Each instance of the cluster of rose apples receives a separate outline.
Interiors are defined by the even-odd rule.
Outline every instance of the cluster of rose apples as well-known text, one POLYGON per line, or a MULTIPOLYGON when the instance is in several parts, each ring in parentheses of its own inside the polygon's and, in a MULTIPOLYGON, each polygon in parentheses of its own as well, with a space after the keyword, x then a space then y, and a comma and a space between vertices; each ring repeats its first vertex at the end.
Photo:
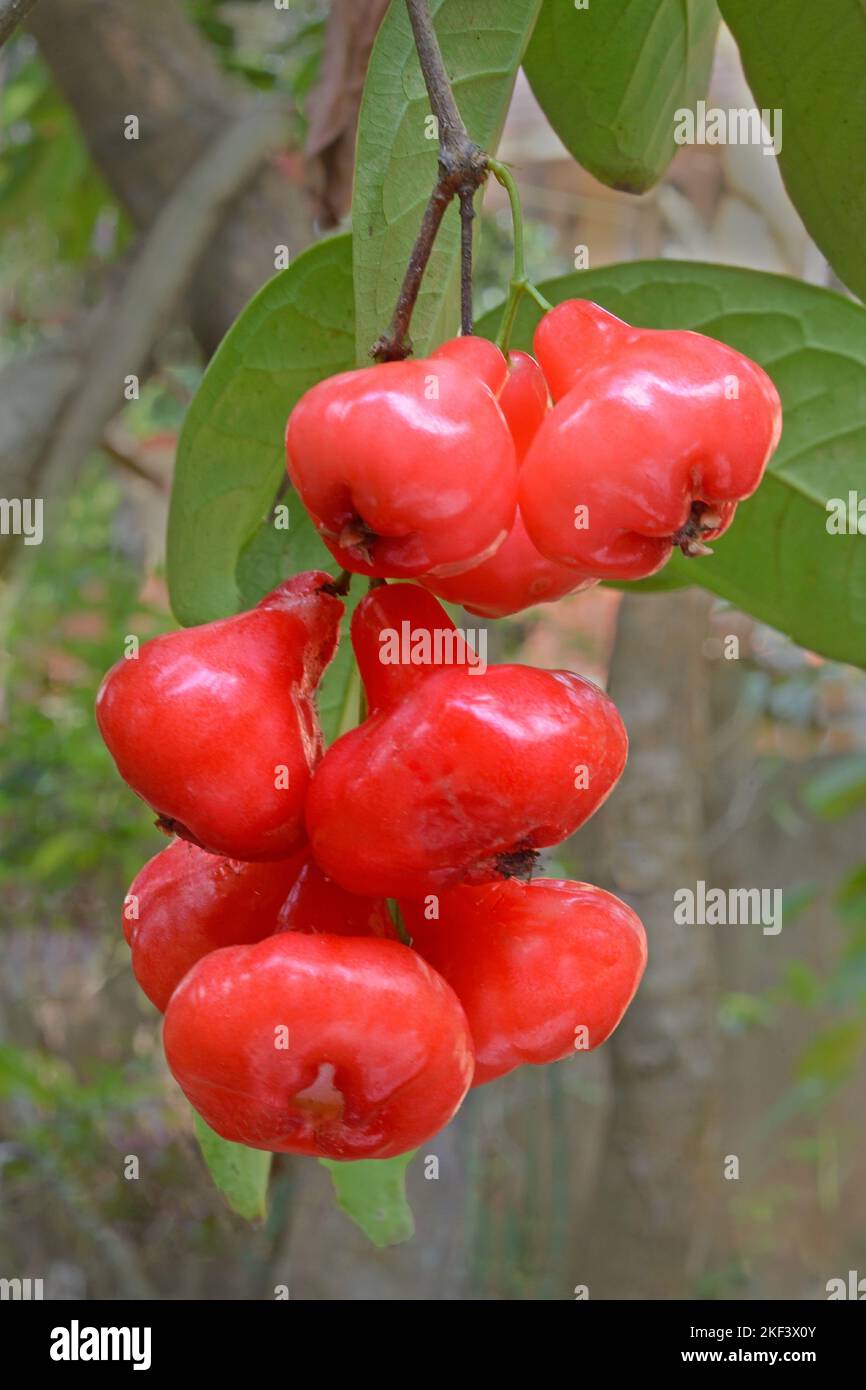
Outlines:
POLYGON ((367 701, 363 721, 323 751, 315 691, 339 641, 343 586, 321 571, 295 575, 247 613, 154 639, 107 674, 96 702, 99 727, 122 775, 176 840, 140 870, 124 903, 124 924, 137 980, 164 1015, 168 1065, 194 1107, 219 1135, 253 1147, 346 1159, 391 1157, 424 1142, 452 1118, 468 1090, 526 1063, 548 1063, 602 1043, 622 1019, 647 960, 645 933, 630 907, 590 884, 532 877, 537 852, 570 836, 608 796, 626 764, 627 738, 615 706, 595 685, 569 672, 480 663, 433 594, 486 614, 504 614, 608 576, 633 577, 657 570, 677 544, 692 550, 729 526, 737 500, 755 489, 779 432, 778 397, 760 367, 700 335, 636 331, 594 306, 572 301, 545 315, 535 340, 539 362, 473 338, 454 339, 428 358, 345 373, 313 387, 294 408, 287 429, 289 475, 327 545, 346 570, 375 580, 352 616, 351 638, 367 701))

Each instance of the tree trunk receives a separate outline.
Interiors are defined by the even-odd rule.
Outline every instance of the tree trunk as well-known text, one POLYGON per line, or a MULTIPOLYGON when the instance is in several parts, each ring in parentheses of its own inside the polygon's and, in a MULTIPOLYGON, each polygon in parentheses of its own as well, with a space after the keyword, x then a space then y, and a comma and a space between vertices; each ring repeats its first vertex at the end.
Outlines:
MULTIPOLYGON (((140 229, 148 230, 171 193, 209 145, 256 98, 221 72, 213 51, 186 16, 179 0, 87 0, 55 0, 35 8, 28 25, 74 113, 93 157, 112 190, 140 229), (138 118, 138 139, 126 138, 125 123, 129 115, 138 118)), ((295 253, 311 241, 312 227, 302 190, 271 163, 265 163, 235 200, 197 271, 191 294, 191 324, 205 352, 210 354, 245 303, 274 271, 275 246, 286 244, 295 253)))
POLYGON ((677 593, 628 597, 623 601, 610 685, 630 734, 631 748, 627 771, 599 820, 605 866, 611 888, 629 901, 646 924, 649 941, 649 966, 635 1002, 608 1046, 614 1090, 611 1118, 583 1253, 575 1268, 575 1282, 588 1285, 591 1298, 673 1299, 693 1296, 709 1238, 707 1215, 720 1205, 706 1191, 711 1176, 722 1182, 722 1154, 709 1158, 718 1067, 715 943, 706 928, 674 925, 674 891, 706 877, 704 865, 704 775, 709 729, 709 679, 701 647, 707 634, 708 598, 688 590, 677 593))

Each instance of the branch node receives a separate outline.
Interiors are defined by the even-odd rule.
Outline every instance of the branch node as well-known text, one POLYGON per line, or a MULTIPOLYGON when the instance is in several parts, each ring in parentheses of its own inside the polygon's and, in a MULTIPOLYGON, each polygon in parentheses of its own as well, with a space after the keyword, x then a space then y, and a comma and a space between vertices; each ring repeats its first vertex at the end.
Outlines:
POLYGON ((427 6, 426 0, 406 0, 419 58, 433 113, 437 117, 440 140, 437 182, 430 196, 410 258, 389 328, 371 347, 370 356, 380 362, 405 360, 412 352, 409 326, 422 281, 445 211, 455 196, 459 199, 461 212, 461 314, 463 333, 471 332, 471 224, 475 214, 473 203, 475 193, 485 182, 489 172, 488 155, 469 136, 456 104, 427 6))

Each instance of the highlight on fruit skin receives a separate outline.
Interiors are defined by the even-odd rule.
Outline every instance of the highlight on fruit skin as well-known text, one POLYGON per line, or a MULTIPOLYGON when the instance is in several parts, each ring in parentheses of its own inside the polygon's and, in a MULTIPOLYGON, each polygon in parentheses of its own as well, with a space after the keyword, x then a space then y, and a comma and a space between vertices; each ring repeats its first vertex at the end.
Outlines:
POLYGON ((345 372, 318 383, 303 395, 292 410, 286 426, 286 457, 288 474, 327 548, 345 570, 379 578, 445 577, 462 571, 492 556, 511 530, 516 510, 517 477, 514 444, 490 381, 497 383, 507 366, 495 346, 460 338, 444 345, 429 358, 396 362, 345 372))
POLYGON ((534 437, 520 471, 518 503, 530 540, 548 559, 602 579, 635 580, 658 572, 677 546, 688 556, 703 556, 731 524, 738 504, 755 492, 782 433, 781 403, 774 383, 759 365, 725 344, 695 332, 635 328, 590 302, 570 299, 543 316, 535 333, 534 349, 556 402, 534 437))
POLYGON ((401 902, 402 915, 416 949, 450 982, 465 1008, 477 1055, 473 1085, 485 1084, 522 1065, 543 1065, 591 1050, 605 1042, 619 1024, 637 990, 647 962, 647 936, 637 913, 614 895, 584 882, 539 878, 524 883, 512 878, 476 887, 461 886, 441 896, 432 915, 426 903, 401 902))
POLYGON ((305 846, 286 861, 244 862, 213 855, 186 841, 176 840, 148 861, 134 878, 124 902, 122 924, 131 955, 133 973, 146 996, 163 1013, 173 992, 189 969, 210 952, 226 946, 251 944, 282 931, 392 937, 396 931, 384 900, 353 896, 325 877, 305 846))
POLYGON ((408 623, 414 632, 454 634, 454 623, 431 595, 414 585, 394 585, 376 589, 360 603, 352 619, 352 637, 371 712, 361 725, 342 736, 327 751, 313 776, 307 801, 307 828, 313 855, 327 874, 353 893, 419 898, 467 882, 497 879, 515 858, 531 861, 538 850, 561 842, 596 811, 615 786, 627 759, 627 734, 614 704, 595 684, 572 673, 511 664, 471 670, 470 664, 386 665, 379 660, 381 632, 408 623))
POLYGON ((162 828, 220 856, 248 861, 285 859, 304 843, 304 808, 310 776, 323 748, 315 705, 315 691, 320 678, 335 653, 344 605, 333 593, 333 578, 325 572, 304 572, 283 583, 254 608, 236 616, 166 634, 144 643, 134 658, 119 660, 104 678, 96 699, 96 723, 122 777, 137 795, 155 810, 162 828))
POLYGON ((249 946, 228 947, 209 954, 190 970, 172 996, 165 1016, 164 1047, 170 1070, 196 1111, 223 1138, 255 1148, 345 1160, 392 1157, 418 1147, 451 1121, 473 1080, 474 1052, 465 1014, 453 990, 414 950, 391 940, 288 932, 249 946))

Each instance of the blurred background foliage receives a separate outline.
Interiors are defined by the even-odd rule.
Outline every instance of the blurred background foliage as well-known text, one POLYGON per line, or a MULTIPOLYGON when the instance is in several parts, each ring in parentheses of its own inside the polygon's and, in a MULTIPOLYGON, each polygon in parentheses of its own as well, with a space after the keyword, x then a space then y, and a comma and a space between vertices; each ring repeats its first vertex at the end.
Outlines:
MULTIPOLYGON (((572 1235, 590 1184, 574 1128, 594 1134, 611 1085, 604 1059, 509 1080, 465 1109, 443 1149, 449 1196, 409 1175, 419 1233, 413 1245, 377 1256, 333 1209, 326 1175, 301 1162, 277 1161, 267 1223, 253 1230, 229 1214, 201 1168, 187 1108, 164 1069, 156 1014, 135 991, 120 927, 120 905, 134 872, 164 844, 148 812, 122 785, 96 732, 91 709, 98 683, 131 632, 143 639, 172 626, 163 579, 163 530, 174 443, 203 362, 187 328, 176 323, 160 344, 140 398, 124 409, 69 491, 49 543, 19 552, 0 580, 0 892, 4 980, 0 997, 0 1273, 45 1276, 52 1296, 265 1297, 315 1253, 318 1297, 569 1297, 582 1271, 572 1235), (135 1180, 124 1173, 130 1155, 140 1164, 135 1180)), ((752 871, 785 888, 785 941, 721 949, 718 985, 720 1126, 747 1117, 750 1182, 728 1184, 712 1215, 711 1255, 686 1278, 691 1297, 822 1297, 825 1280, 866 1262, 862 1117, 866 1088, 866 676, 821 661, 724 606, 707 601, 703 655, 724 707, 708 778, 737 774, 707 832, 707 862, 714 881, 752 882, 752 871), (725 663, 720 640, 733 630, 741 639, 742 659, 725 663)), ((31 37, 24 34, 0 53, 0 365, 53 338, 123 265, 135 233, 91 159, 75 118, 31 37)), ((526 199, 528 271, 540 278, 572 269, 575 243, 593 243, 595 264, 648 253, 713 258, 721 237, 741 261, 814 279, 827 271, 774 193, 757 209, 723 150, 683 150, 659 189, 636 200, 603 188, 565 157, 521 82, 504 138, 526 199)), ((301 5, 289 27, 257 0, 188 0, 185 10, 234 82, 287 96, 292 114, 291 169, 298 163, 307 128, 306 105, 320 70, 327 5, 301 5)), ((620 599, 608 592, 518 617, 490 634, 502 655, 607 676, 620 599)), ((482 220, 476 289, 479 312, 500 300, 511 266, 510 226, 502 197, 492 188, 482 220)), ((551 869, 594 876, 589 838, 564 849, 551 869)), ((742 82, 735 51, 722 45, 714 82, 726 93, 742 82)))

